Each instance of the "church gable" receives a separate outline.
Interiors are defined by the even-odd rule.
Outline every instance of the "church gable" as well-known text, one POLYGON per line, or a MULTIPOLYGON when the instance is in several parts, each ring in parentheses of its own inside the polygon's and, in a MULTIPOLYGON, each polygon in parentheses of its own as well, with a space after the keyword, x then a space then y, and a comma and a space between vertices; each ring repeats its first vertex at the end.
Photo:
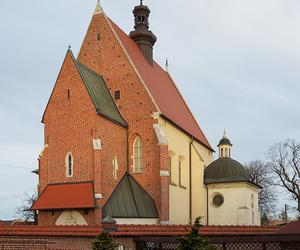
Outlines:
MULTIPOLYGON (((95 107, 97 114, 98 114, 111 121, 124 127, 127 127, 127 123, 121 115, 112 97, 102 76, 99 75, 95 72, 84 65, 80 63, 75 59, 71 50, 68 50, 67 54, 57 81, 59 82, 61 74, 64 75, 65 71, 68 71, 68 64, 71 63, 73 70, 78 71, 72 73, 80 76, 81 80, 87 91, 95 107)), ((70 99, 71 97, 71 88, 76 86, 69 86, 66 92, 67 94, 67 98, 70 99)), ((52 93, 44 115, 45 116, 48 106, 53 95, 52 93)), ((68 84, 68 79, 64 79, 65 84, 68 84)), ((57 84, 56 82, 53 92, 55 91, 57 84)), ((70 73, 68 77, 72 77, 70 73)))
POLYGON ((42 121, 46 124, 50 120, 56 120, 66 116, 77 110, 83 109, 87 112, 91 112, 95 109, 92 100, 89 96, 85 88, 80 75, 76 67, 71 50, 68 50, 58 76, 50 97, 44 112, 42 121), (80 102, 77 101, 80 100, 80 102))

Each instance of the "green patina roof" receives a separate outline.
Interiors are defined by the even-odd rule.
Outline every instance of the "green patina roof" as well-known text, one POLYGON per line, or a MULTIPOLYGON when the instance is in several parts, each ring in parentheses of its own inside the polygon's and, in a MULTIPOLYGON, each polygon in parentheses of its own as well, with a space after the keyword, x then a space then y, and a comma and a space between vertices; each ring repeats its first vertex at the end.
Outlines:
POLYGON ((114 218, 158 218, 158 214, 156 206, 154 201, 151 197, 137 182, 133 177, 126 173, 106 203, 103 208, 103 217, 110 216, 114 218))
POLYGON ((227 138, 222 138, 219 143, 218 146, 223 145, 228 145, 232 146, 231 141, 227 138))
POLYGON ((205 184, 217 183, 236 182, 242 181, 244 182, 248 182, 250 181, 250 177, 248 172, 244 166, 235 160, 225 157, 224 158, 220 158, 217 160, 211 163, 205 170, 205 184))
POLYGON ((107 86, 103 77, 98 74, 86 66, 77 61, 74 57, 72 52, 70 51, 74 62, 78 71, 95 106, 98 114, 122 126, 127 127, 127 123, 122 116, 119 111, 107 86))

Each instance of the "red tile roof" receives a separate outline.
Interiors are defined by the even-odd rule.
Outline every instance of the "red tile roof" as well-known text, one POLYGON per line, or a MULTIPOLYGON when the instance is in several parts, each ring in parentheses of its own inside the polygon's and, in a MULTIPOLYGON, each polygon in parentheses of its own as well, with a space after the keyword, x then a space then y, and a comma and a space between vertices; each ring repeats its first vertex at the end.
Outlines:
POLYGON ((30 226, 19 226, 1 227, 0 225, 0 236, 50 236, 57 237, 61 236, 84 237, 94 237, 100 234, 102 230, 103 229, 99 227, 83 226, 60 226, 52 227, 30 226))
POLYGON ((296 234, 300 235, 300 221, 294 221, 296 222, 292 222, 284 226, 279 230, 278 230, 277 234, 296 234))
MULTIPOLYGON (((118 225, 117 229, 118 228, 117 232, 113 232, 111 236, 179 236, 187 234, 190 230, 190 226, 184 225, 151 225, 153 226, 145 225, 118 225)), ((253 235, 272 234, 278 230, 278 227, 260 227, 238 226, 205 226, 200 229, 200 234, 205 236, 224 235, 253 235)))
MULTIPOLYGON (((85 237, 94 237, 100 234, 102 227, 82 226, 61 226, 51 227, 29 226, 11 226, 9 227, 0 227, 0 236, 62 236, 85 237)), ((181 225, 117 225, 117 231, 109 233, 114 237, 128 237, 151 236, 173 236, 175 237, 184 235, 188 233, 190 228, 189 226, 181 225)), ((273 235, 278 229, 278 227, 251 227, 243 226, 245 227, 231 226, 227 227, 217 226, 206 226, 201 229, 200 234, 207 236, 235 236, 258 235, 273 235)))
POLYGON ((93 185, 92 181, 87 183, 75 183, 55 184, 51 184, 46 187, 32 207, 32 209, 37 210, 62 209, 86 208, 95 208, 94 191, 93 185))
POLYGON ((163 116, 192 136, 202 144, 212 151, 212 149, 208 141, 188 107, 175 84, 168 73, 161 68, 156 62, 153 63, 153 67, 147 62, 136 43, 126 34, 112 21, 110 20, 112 26, 140 75, 145 83, 155 102, 158 106, 163 116))

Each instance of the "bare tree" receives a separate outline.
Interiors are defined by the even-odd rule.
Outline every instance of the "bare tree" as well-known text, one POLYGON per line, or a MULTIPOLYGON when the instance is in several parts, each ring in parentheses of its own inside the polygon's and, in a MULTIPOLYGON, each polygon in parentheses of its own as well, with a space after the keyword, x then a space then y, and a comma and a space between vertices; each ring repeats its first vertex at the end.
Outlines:
POLYGON ((273 145, 270 149, 268 155, 271 167, 276 177, 276 184, 284 188, 291 196, 297 203, 297 210, 300 215, 300 144, 293 140, 286 140, 285 142, 281 142, 273 145))
POLYGON ((265 162, 257 160, 258 161, 252 161, 245 165, 249 173, 251 182, 256 184, 262 187, 259 194, 259 206, 262 217, 264 215, 269 216, 270 214, 275 212, 275 205, 277 200, 274 192, 273 189, 272 170, 269 164, 266 164, 265 162))
POLYGON ((27 193, 25 193, 25 196, 24 203, 22 206, 18 207, 16 213, 21 216, 24 221, 27 222, 37 224, 38 220, 38 215, 36 210, 31 210, 32 205, 34 204, 37 199, 38 196, 37 191, 34 191, 34 193, 30 195, 27 193))

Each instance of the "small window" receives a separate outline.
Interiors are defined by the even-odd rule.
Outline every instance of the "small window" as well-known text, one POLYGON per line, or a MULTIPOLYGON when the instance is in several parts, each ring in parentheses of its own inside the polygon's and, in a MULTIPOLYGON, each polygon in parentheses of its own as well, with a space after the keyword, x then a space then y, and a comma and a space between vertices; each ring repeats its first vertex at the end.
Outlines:
POLYGON ((115 92, 115 100, 119 100, 121 98, 120 93, 120 91, 118 90, 116 91, 115 92))
POLYGON ((101 36, 99 32, 97 35, 97 40, 99 41, 101 38, 101 36))
POLYGON ((112 163, 113 171, 113 178, 116 179, 118 178, 117 174, 118 170, 118 161, 116 155, 113 159, 112 163))
POLYGON ((68 89, 67 94, 68 99, 70 99, 70 89, 68 89))
POLYGON ((216 194, 213 198, 212 202, 215 207, 220 207, 224 202, 224 197, 220 194, 216 194))
POLYGON ((183 180, 181 179, 183 179, 182 175, 183 171, 182 161, 180 159, 178 162, 178 177, 179 187, 184 188, 185 188, 183 184, 183 180))
POLYGON ((172 181, 172 159, 169 155, 168 159, 169 173, 169 179, 171 183, 172 181))
POLYGON ((134 157, 133 156, 134 164, 134 172, 143 172, 143 143, 141 137, 137 136, 135 140, 134 141, 133 153, 134 157))
POLYGON ((73 175, 73 166, 74 162, 72 154, 69 152, 66 157, 66 176, 68 177, 72 177, 73 175))

